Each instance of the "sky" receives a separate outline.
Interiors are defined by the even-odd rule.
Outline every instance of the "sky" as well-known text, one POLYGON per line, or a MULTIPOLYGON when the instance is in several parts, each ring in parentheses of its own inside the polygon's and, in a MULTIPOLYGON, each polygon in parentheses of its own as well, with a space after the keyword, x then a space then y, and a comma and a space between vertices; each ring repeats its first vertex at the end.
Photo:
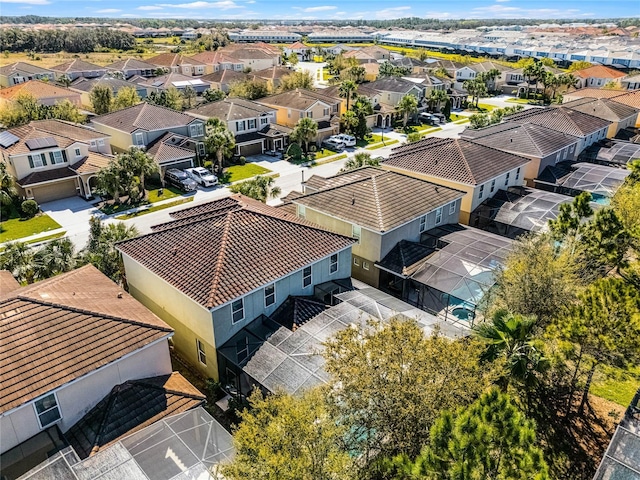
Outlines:
POLYGON ((473 18, 477 19, 494 18, 533 18, 538 19, 640 17, 640 0, 634 0, 426 0, 341 0, 337 1, 321 0, 156 0, 0 0, 0 14, 10 16, 31 14, 45 16, 74 17, 147 18, 176 18, 257 20, 264 19, 353 19, 390 19, 415 16, 429 18, 448 19, 473 18))

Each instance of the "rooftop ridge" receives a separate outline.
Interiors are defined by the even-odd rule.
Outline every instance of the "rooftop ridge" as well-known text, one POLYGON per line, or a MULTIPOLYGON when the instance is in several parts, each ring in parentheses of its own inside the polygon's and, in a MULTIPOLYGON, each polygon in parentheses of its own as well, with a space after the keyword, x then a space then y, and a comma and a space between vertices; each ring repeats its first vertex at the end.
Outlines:
POLYGON ((210 308, 215 304, 214 298, 214 293, 218 291, 218 288, 221 282, 221 275, 224 263, 226 263, 226 252, 229 245, 230 232, 232 225, 231 218, 234 211, 227 212, 226 217, 225 224, 223 228, 222 238, 217 260, 213 270, 214 274, 211 284, 209 297, 207 301, 207 307, 210 308))
POLYGON ((375 201, 376 211, 378 219, 378 223, 383 231, 386 230, 383 218, 380 202, 380 197, 377 184, 376 175, 372 175, 371 179, 375 201))

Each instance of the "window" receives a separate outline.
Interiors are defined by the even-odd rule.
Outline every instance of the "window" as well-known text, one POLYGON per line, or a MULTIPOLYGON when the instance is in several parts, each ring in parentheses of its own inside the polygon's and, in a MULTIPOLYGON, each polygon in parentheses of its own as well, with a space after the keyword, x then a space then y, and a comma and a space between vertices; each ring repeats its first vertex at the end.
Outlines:
POLYGON ((245 130, 245 121, 237 121, 236 124, 236 131, 240 132, 245 130))
POLYGON ((275 293, 275 284, 272 284, 264 288, 265 307, 268 307, 274 304, 276 300, 275 293))
POLYGON ((105 145, 104 140, 105 139, 98 139, 98 146, 103 146, 105 145))
POLYGON ((264 117, 260 119, 260 121, 261 125, 265 125, 269 123, 269 119, 266 117, 264 117))
POLYGON ((252 119, 248 120, 248 128, 251 129, 255 129, 256 127, 256 121, 255 119, 252 119))
POLYGON ((232 305, 232 323, 236 323, 244 319, 244 311, 243 300, 241 297, 240 299, 233 302, 232 305))
POLYGON ((205 145, 203 142, 199 142, 197 143, 198 155, 203 156, 207 155, 206 154, 206 150, 205 145))
POLYGON ((61 415, 54 392, 35 401, 34 405, 41 428, 44 428, 56 422, 61 419, 61 415))
POLYGON ((559 151, 556 156, 555 163, 558 163, 559 162, 561 153, 559 151))
POLYGON ((202 123, 195 123, 189 126, 190 137, 196 137, 203 136, 204 134, 204 127, 202 123))
POLYGON ((358 258, 356 257, 353 258, 353 263, 355 266, 359 266, 360 264, 360 262, 358 258))
POLYGON ((510 178, 510 173, 509 171, 506 175, 505 180, 504 186, 508 185, 510 178))
POLYGON ((62 151, 58 150, 59 151, 54 151, 49 153, 50 158, 52 164, 58 164, 66 162, 66 159, 62 151))
POLYGON ((484 189, 484 185, 480 185, 479 189, 479 193, 478 197, 480 200, 483 196, 484 189))
POLYGON ((302 205, 297 205, 297 213, 300 218, 306 218, 306 207, 302 205))
POLYGON ((303 269, 303 288, 305 288, 311 285, 312 281, 312 268, 313 267, 309 266, 303 269))
POLYGON ((31 155, 28 155, 28 159, 30 167, 31 168, 37 168, 42 167, 47 165, 46 159, 44 154, 35 154, 31 155))
POLYGON ((291 109, 289 109, 288 108, 287 113, 288 118, 291 118, 291 109))
POLYGON ((490 192, 493 193, 495 188, 495 178, 491 183, 490 192))
POLYGON ((330 112, 330 109, 328 108, 324 108, 323 111, 323 116, 329 116, 330 112))
POLYGON ((80 157, 81 155, 81 150, 79 148, 75 148, 75 155, 76 157, 80 157))
POLYGON ((441 223, 442 222, 443 210, 441 206, 440 208, 436 209, 435 220, 435 224, 437 225, 441 223))
POLYGON ((338 270, 338 254, 332 254, 330 258, 330 268, 329 270, 330 274, 335 274, 338 270))
POLYGON ((90 143, 91 147, 96 147, 96 141, 94 140, 90 140, 90 143))
POLYGON ((357 225, 352 225, 352 237, 356 239, 357 239, 357 244, 360 244, 361 234, 361 227, 357 225))
POLYGON ((306 117, 309 118, 313 118, 313 111, 310 111, 306 112, 306 117))
POLYGON ((197 353, 199 362, 204 365, 206 365, 207 364, 206 359, 206 355, 204 345, 199 339, 196 339, 197 353))
POLYGON ((368 261, 363 260, 362 264, 362 268, 365 270, 369 270, 370 269, 370 265, 368 261))
POLYGON ((522 168, 518 167, 516 173, 515 179, 518 180, 519 180, 520 173, 522 168))
POLYGON ((427 220, 426 215, 420 217, 419 229, 420 233, 424 232, 426 229, 427 222, 425 221, 427 220))
POLYGON ((138 132, 134 134, 135 142, 136 145, 140 146, 144 145, 144 137, 142 132, 138 132))
POLYGON ((454 214, 456 210, 456 206, 457 202, 455 201, 451 203, 449 209, 449 213, 450 215, 454 214))

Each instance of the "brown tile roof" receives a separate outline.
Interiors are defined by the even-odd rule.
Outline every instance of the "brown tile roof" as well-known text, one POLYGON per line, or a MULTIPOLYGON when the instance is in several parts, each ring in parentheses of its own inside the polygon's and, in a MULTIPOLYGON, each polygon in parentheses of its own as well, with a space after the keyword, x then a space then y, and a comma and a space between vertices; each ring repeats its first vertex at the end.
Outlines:
POLYGON ((320 190, 292 200, 292 202, 366 228, 379 232, 386 232, 395 228, 462 197, 464 193, 453 189, 441 186, 398 173, 372 168, 365 168, 364 174, 358 175, 358 171, 349 176, 352 181, 320 190))
POLYGON ((147 59, 146 58, 146 62, 158 66, 165 67, 169 67, 178 66, 185 63, 181 54, 173 53, 163 53, 147 59))
POLYGON ((19 283, 18 283, 10 272, 6 270, 0 270, 0 292, 3 294, 7 294, 21 287, 19 283))
POLYGON ((88 156, 75 163, 68 168, 79 174, 95 173, 108 165, 110 161, 114 159, 114 156, 100 154, 95 152, 89 152, 88 156))
POLYGON ((52 119, 50 120, 42 120, 30 122, 30 126, 37 130, 65 137, 72 140, 88 143, 89 141, 108 137, 108 135, 86 127, 81 125, 61 120, 52 119))
POLYGON ((223 63, 229 63, 238 64, 243 63, 242 61, 229 55, 222 52, 216 51, 206 51, 194 55, 191 57, 195 62, 208 65, 211 65, 223 63))
POLYGON ((312 175, 305 183, 305 189, 311 189, 315 191, 337 187, 368 178, 372 176, 380 173, 380 169, 373 167, 365 167, 346 172, 330 177, 324 177, 317 175, 312 175))
POLYGON ((300 110, 305 110, 309 108, 317 102, 320 101, 329 105, 340 103, 341 99, 328 96, 324 94, 303 89, 296 89, 294 90, 266 97, 258 100, 258 102, 267 105, 271 105, 300 110))
POLYGON ((224 99, 202 105, 187 111, 189 114, 206 119, 214 117, 227 121, 239 120, 249 118, 255 118, 267 113, 274 112, 274 108, 265 106, 259 103, 239 98, 224 98, 224 99))
POLYGON ((563 95, 566 97, 576 97, 583 98, 587 97, 594 98, 609 98, 621 95, 623 93, 627 92, 626 90, 618 89, 608 89, 588 88, 580 89, 569 91, 563 95))
POLYGON ((618 122, 626 119, 632 116, 637 115, 640 110, 606 98, 601 99, 583 98, 562 104, 565 107, 614 122, 618 122))
POLYGON ((195 118, 180 112, 167 108, 143 102, 137 105, 111 113, 96 117, 92 119, 92 123, 103 125, 122 131, 129 133, 139 130, 154 131, 189 125, 195 118))
MULTIPOLYGON (((10 129, 9 132, 18 137, 19 141, 5 149, 0 147, 12 155, 30 153, 31 151, 26 144, 27 140, 52 137, 59 148, 65 148, 76 142, 77 140, 58 134, 51 130, 55 130, 48 127, 43 128, 39 128, 38 122, 31 122, 30 124, 10 129)), ((105 138, 105 134, 100 133, 92 138, 105 138)), ((65 127, 61 126, 63 133, 69 133, 64 131, 65 127)), ((82 143, 88 143, 86 141, 82 143)))
POLYGON ((252 71, 252 75, 261 79, 275 81, 277 81, 286 76, 291 75, 295 71, 288 68, 280 66, 274 66, 269 68, 260 70, 252 71))
MULTIPOLYGON (((193 150, 183 147, 172 142, 177 136, 169 132, 168 132, 148 146, 147 153, 152 156, 159 165, 163 165, 165 163, 183 159, 194 158, 196 153, 193 150)), ((178 136, 184 139, 187 137, 178 136)))
POLYGON ((176 371, 170 375, 128 381, 113 388, 112 391, 65 433, 65 437, 69 442, 81 459, 87 458, 120 439, 150 425, 163 418, 190 410, 203 404, 207 398, 176 371))
POLYGON ((11 410, 71 381, 89 373, 170 334, 172 329, 90 264, 79 269, 15 290, 0 297, 0 382, 2 389, 0 400, 0 412, 11 410))
POLYGON ((367 88, 385 92, 389 91, 390 92, 401 93, 405 94, 416 88, 420 88, 413 82, 397 77, 384 77, 376 80, 368 84, 367 88))
POLYGON ((284 214, 275 208, 263 205, 263 212, 246 209, 221 209, 221 214, 188 218, 167 228, 118 244, 121 251, 200 304, 208 308, 214 308, 345 248, 354 243, 353 239, 336 234, 292 220, 282 218, 284 214))
POLYGON ((113 63, 106 65, 105 69, 106 68, 114 70, 154 70, 157 68, 156 65, 134 58, 128 58, 126 59, 117 61, 113 63))
POLYGON ((80 59, 74 59, 73 61, 67 62, 50 68, 55 71, 67 73, 72 72, 98 71, 102 71, 106 69, 106 67, 102 67, 85 61, 80 59))
POLYGON ((206 83, 201 77, 188 76, 177 72, 172 72, 167 74, 150 78, 143 78, 138 80, 134 83, 147 87, 153 87, 161 89, 164 88, 169 88, 176 85, 179 82, 189 82, 206 83))
POLYGON ((635 90, 612 98, 613 101, 627 105, 636 108, 640 108, 640 90, 635 90))
POLYGON ((462 139, 452 139, 428 138, 418 142, 393 149, 390 157, 384 161, 383 165, 424 174, 470 185, 478 185, 520 166, 527 164, 529 159, 470 141, 462 139))
POLYGON ((626 76, 626 74, 620 71, 613 68, 601 65, 595 65, 584 69, 578 70, 573 72, 574 76, 582 78, 620 78, 626 76))
POLYGON ((594 133, 610 125, 612 122, 587 114, 561 106, 541 109, 530 109, 505 117, 505 121, 516 121, 522 123, 532 123, 544 126, 561 132, 580 137, 584 137, 594 133))
POLYGON ((79 97, 79 94, 66 88, 37 80, 31 80, 11 87, 0 90, 0 97, 8 100, 12 100, 16 98, 21 94, 27 94, 31 95, 37 99, 48 98, 57 98, 61 99, 79 97))
POLYGON ((216 72, 198 77, 204 80, 213 83, 225 84, 244 81, 248 78, 247 74, 229 69, 221 70, 216 72))

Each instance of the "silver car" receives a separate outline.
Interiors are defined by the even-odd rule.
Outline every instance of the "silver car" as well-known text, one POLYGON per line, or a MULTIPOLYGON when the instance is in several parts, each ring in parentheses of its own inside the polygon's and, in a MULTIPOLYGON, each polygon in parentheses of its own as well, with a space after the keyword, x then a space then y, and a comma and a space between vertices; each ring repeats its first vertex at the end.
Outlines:
POLYGON ((201 167, 195 167, 193 168, 189 168, 185 170, 188 175, 199 184, 205 187, 215 186, 218 182, 218 178, 205 168, 201 167))

